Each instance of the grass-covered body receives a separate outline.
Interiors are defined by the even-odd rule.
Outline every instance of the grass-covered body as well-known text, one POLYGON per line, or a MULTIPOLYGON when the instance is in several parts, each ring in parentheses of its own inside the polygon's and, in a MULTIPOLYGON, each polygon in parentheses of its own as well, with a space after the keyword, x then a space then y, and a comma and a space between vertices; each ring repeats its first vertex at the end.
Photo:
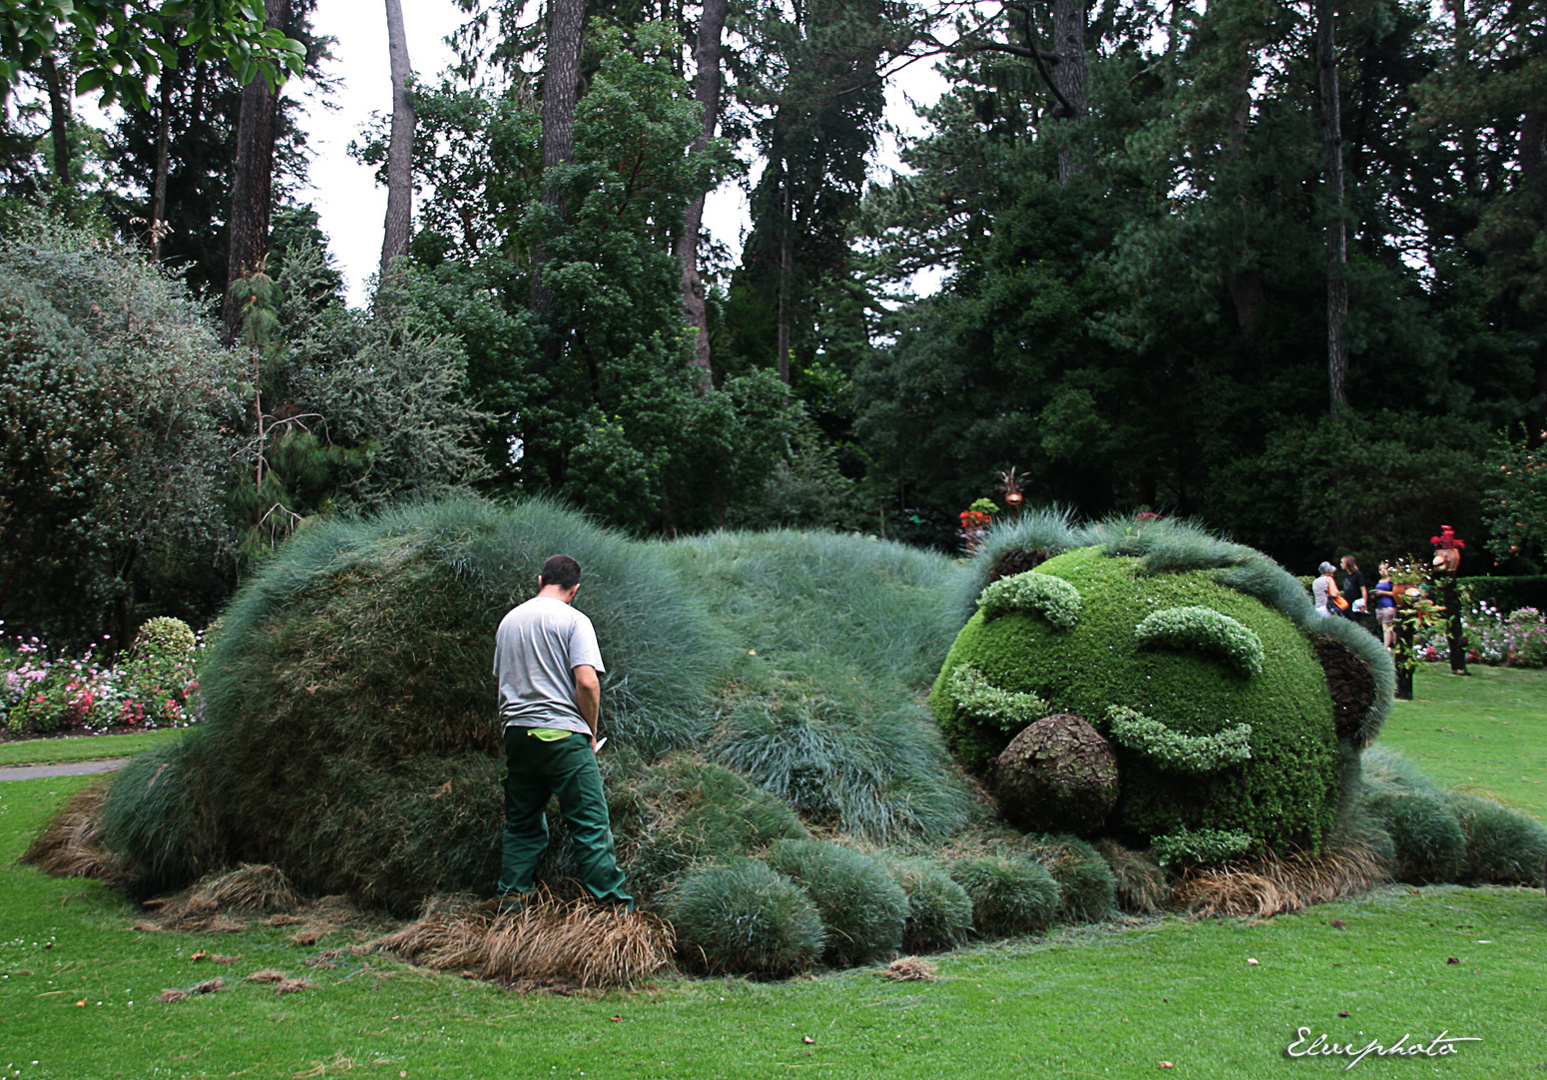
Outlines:
MULTIPOLYGON (((724 534, 675 545, 640 543, 597 527, 578 514, 535 500, 510 508, 468 500, 410 508, 366 522, 329 522, 300 531, 249 581, 223 616, 201 670, 206 721, 183 740, 130 763, 103 810, 108 838, 146 891, 175 889, 218 867, 240 861, 273 863, 308 893, 344 893, 405 912, 435 892, 488 891, 497 877, 502 763, 491 666, 495 628, 506 611, 532 594, 544 557, 557 551, 573 555, 585 570, 577 605, 594 623, 607 667, 603 680, 604 772, 626 870, 642 896, 654 896, 691 870, 805 832, 793 813, 868 839, 950 833, 965 820, 965 792, 919 695, 954 632, 945 598, 959 569, 941 557, 859 537, 724 534)), ((567 844, 555 841, 548 876, 565 871, 567 844)))

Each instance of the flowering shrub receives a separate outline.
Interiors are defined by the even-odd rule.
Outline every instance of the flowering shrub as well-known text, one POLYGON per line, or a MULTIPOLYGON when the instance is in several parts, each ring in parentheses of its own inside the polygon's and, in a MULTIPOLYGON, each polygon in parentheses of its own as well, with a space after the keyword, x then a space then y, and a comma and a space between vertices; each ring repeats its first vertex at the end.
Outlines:
MULTIPOLYGON (((1507 615, 1486 601, 1470 604, 1463 612, 1462 619, 1468 661, 1487 665, 1532 668, 1547 666, 1547 617, 1535 607, 1521 608, 1507 615)), ((1449 652, 1443 624, 1424 627, 1417 645, 1418 654, 1425 660, 1449 660, 1449 652)))
POLYGON ((963 541, 967 555, 975 554, 979 549, 995 514, 1000 508, 990 500, 980 497, 969 508, 958 515, 961 526, 957 534, 963 541))
POLYGON ((177 620, 152 620, 156 625, 151 633, 138 636, 135 646, 111 665, 101 659, 94 644, 81 656, 50 659, 47 649, 35 638, 25 639, 0 637, 0 719, 12 735, 37 735, 65 731, 96 733, 111 729, 146 729, 185 726, 197 719, 192 700, 198 689, 194 668, 199 642, 191 630, 177 620))

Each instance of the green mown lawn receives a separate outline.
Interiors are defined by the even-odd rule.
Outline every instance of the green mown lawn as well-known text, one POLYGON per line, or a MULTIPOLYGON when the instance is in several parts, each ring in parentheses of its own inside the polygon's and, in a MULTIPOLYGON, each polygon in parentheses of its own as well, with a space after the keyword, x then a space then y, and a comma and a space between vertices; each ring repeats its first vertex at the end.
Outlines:
POLYGON ((1492 797, 1547 822, 1547 670, 1523 670, 1472 665, 1466 677, 1452 676, 1445 664, 1422 665, 1414 678, 1415 701, 1397 703, 1380 739, 1418 762, 1434 778, 1453 788, 1492 797))
POLYGON ((30 764, 43 764, 127 757, 180 738, 190 729, 167 729, 116 735, 29 739, 0 743, 0 767, 30 764))
MULTIPOLYGON (((1547 1072, 1547 896, 1523 889, 1393 888, 1256 925, 1171 919, 1071 930, 1051 939, 980 946, 938 958, 940 981, 894 983, 862 970, 777 984, 672 978, 630 995, 520 996, 454 975, 427 974, 380 956, 336 957, 337 967, 306 968, 305 961, 354 941, 342 932, 306 948, 289 944, 289 927, 224 934, 136 933, 132 905, 93 882, 54 880, 12 862, 52 810, 91 777, 0 784, 0 1064, 9 1078, 208 1077, 770 1077, 1122 1077, 1293 1078, 1341 1076, 1350 1059, 1286 1054, 1301 1027, 1334 1043, 1426 1046, 1433 1056, 1365 1058, 1351 1071, 1373 1077, 1499 1078, 1547 1072), (265 966, 308 978, 313 988, 281 997, 244 977, 265 966), (219 974, 222 990, 161 1005, 162 989, 189 988, 219 974), (228 966, 190 959, 199 950, 239 957, 228 966), (1432 1044, 1441 1035, 1481 1041, 1432 1044)), ((1441 778, 1472 785, 1542 814, 1540 735, 1547 711, 1547 680, 1541 673, 1483 670, 1472 680, 1420 671, 1417 703, 1400 705, 1385 737, 1441 778)))

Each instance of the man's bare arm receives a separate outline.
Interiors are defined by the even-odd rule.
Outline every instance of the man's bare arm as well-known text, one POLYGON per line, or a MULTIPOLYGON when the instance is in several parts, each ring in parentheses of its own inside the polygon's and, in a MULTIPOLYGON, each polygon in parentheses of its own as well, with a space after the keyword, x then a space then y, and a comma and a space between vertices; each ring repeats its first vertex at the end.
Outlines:
POLYGON ((572 669, 576 693, 577 705, 582 716, 591 730, 591 741, 594 749, 599 722, 600 700, 600 684, 595 668, 590 665, 578 665, 572 669))

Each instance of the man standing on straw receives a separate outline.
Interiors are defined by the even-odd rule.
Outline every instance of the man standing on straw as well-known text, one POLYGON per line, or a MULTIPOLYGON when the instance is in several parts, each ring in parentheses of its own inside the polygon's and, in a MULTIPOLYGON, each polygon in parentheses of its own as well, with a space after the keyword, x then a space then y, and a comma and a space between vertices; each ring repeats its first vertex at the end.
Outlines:
POLYGON ((572 557, 554 554, 544 562, 536 596, 510 611, 498 627, 494 662, 507 765, 502 870, 497 890, 502 897, 515 898, 533 892, 535 868, 549 841, 545 810, 551 796, 557 795, 585 886, 597 899, 634 909, 633 899, 624 889, 624 876, 619 869, 596 755, 600 702, 599 674, 605 670, 591 621, 572 606, 580 585, 581 567, 572 557))

